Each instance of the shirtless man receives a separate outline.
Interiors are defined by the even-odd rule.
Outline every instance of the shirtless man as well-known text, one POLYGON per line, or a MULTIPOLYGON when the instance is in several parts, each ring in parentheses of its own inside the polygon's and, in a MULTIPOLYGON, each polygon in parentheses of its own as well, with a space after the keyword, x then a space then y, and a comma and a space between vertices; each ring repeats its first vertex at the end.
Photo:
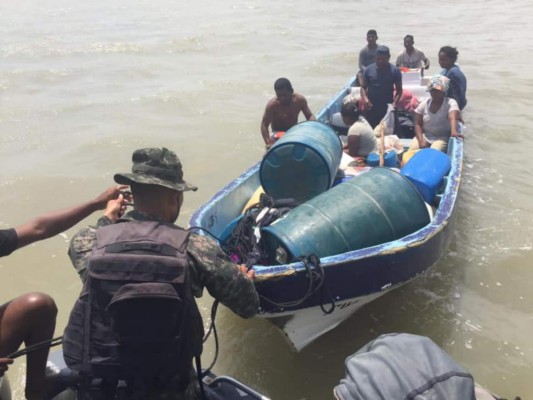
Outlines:
POLYGON ((272 98, 267 104, 262 120, 261 127, 261 132, 267 151, 277 139, 275 136, 276 132, 282 131, 286 131, 298 123, 298 116, 302 111, 307 121, 316 121, 315 117, 309 108, 305 97, 297 93, 295 93, 289 80, 285 78, 280 78, 275 81, 274 88, 276 93, 276 97, 272 98), (272 135, 269 134, 269 125, 272 129, 272 135))

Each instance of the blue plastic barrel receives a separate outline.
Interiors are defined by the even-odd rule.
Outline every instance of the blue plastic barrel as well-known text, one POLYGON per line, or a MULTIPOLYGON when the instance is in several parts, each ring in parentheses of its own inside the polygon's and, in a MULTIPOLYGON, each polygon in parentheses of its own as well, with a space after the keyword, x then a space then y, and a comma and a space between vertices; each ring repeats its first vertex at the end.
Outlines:
POLYGON ((451 162, 449 156, 443 152, 435 149, 427 148, 419 151, 413 155, 401 170, 401 175, 410 180, 416 187, 426 202, 431 204, 438 190, 442 184, 444 178, 450 170, 451 166, 451 162))
MULTIPOLYGON (((397 158, 397 154, 395 150, 389 150, 384 155, 384 166, 392 168, 398 168, 397 158)), ((367 165, 372 167, 379 166, 380 159, 380 155, 377 153, 370 153, 367 157, 366 161, 367 165)))
POLYGON ((414 186, 397 172, 388 168, 377 167, 364 174, 354 177, 290 211, 285 217, 262 229, 262 237, 265 242, 272 262, 286 263, 298 257, 304 257, 315 254, 321 257, 329 256, 393 241, 416 231, 431 222, 424 201, 414 186))
POLYGON ((259 172, 261 184, 267 194, 277 199, 282 198, 292 198, 301 202, 306 201, 329 189, 333 184, 340 162, 342 154, 342 145, 338 136, 332 128, 322 123, 314 121, 307 121, 296 125, 288 130, 285 135, 274 144, 264 157, 261 163, 259 172))

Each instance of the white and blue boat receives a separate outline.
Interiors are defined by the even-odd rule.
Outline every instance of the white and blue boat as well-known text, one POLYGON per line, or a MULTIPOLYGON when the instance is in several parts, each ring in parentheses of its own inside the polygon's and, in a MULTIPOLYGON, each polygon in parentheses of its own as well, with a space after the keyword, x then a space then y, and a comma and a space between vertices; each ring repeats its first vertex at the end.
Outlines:
MULTIPOLYGON (((259 317, 266 318, 282 330, 297 351, 301 349, 326 332, 334 328, 364 305, 415 278, 436 263, 446 250, 450 242, 463 163, 463 141, 451 137, 447 152, 452 166, 443 180, 433 204, 435 208, 429 223, 414 232, 395 240, 368 247, 320 258, 320 270, 309 274, 309 266, 302 262, 296 262, 283 265, 254 265, 257 289, 261 297, 259 317)), ((229 223, 239 216, 244 206, 260 185, 260 161, 215 194, 210 200, 195 211, 190 220, 190 227, 200 227, 219 237, 229 223)), ((339 112, 344 98, 355 84, 355 78, 351 78, 317 116, 318 121, 331 125, 333 115, 339 112)), ((403 86, 419 97, 428 96, 421 78, 419 84, 403 86)), ((401 139, 402 144, 407 150, 410 140, 401 139)))

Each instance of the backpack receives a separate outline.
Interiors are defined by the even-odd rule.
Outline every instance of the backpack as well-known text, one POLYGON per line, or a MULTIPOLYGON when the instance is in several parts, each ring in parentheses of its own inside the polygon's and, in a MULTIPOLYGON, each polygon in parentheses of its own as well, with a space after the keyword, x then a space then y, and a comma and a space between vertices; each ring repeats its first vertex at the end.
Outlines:
POLYGON ((402 333, 400 334, 385 334, 366 344, 353 355, 346 359, 346 376, 334 390, 337 399, 343 400, 389 399, 408 400, 475 400, 475 385, 472 375, 459 365, 443 350, 427 337, 402 333))
POLYGON ((200 314, 190 288, 187 249, 189 233, 171 224, 154 221, 128 221, 102 227, 96 231, 96 242, 89 257, 87 276, 82 292, 73 309, 64 336, 64 355, 67 365, 88 379, 99 378, 112 383, 122 379, 130 386, 146 388, 160 387, 178 374, 186 385, 189 381, 192 358, 201 354, 202 348, 203 326, 200 314))
POLYGON ((398 136, 399 138, 403 138, 410 139, 415 137, 414 125, 414 113, 408 111, 400 110, 396 110, 395 115, 394 134, 398 136))

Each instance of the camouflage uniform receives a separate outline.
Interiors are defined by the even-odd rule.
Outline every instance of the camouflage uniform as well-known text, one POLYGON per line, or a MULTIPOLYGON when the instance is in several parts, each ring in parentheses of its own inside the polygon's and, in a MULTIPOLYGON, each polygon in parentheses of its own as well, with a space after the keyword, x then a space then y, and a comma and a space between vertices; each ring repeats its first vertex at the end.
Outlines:
MULTIPOLYGON (((205 236, 191 233, 187 249, 190 261, 189 265, 190 269, 192 292, 195 297, 201 297, 205 286, 211 296, 217 299, 241 317, 246 318, 253 317, 257 312, 259 301, 253 282, 243 274, 221 249, 215 241, 205 236)), ((92 226, 83 229, 75 235, 71 241, 68 253, 75 268, 83 281, 85 280, 88 258, 96 239, 96 228, 113 223, 106 217, 100 217, 96 227, 92 226)), ((158 218, 136 211, 131 211, 120 219, 135 221, 158 220, 158 218)))
MULTIPOLYGON (((215 241, 207 237, 191 233, 188 242, 187 249, 189 260, 190 279, 192 292, 195 297, 201 297, 204 286, 212 296, 240 316, 244 318, 249 318, 254 316, 258 310, 259 300, 253 281, 246 276, 235 264, 231 262, 215 241)), ((133 162, 132 173, 117 174, 113 177, 117 183, 128 184, 146 184, 163 186, 177 191, 196 190, 196 187, 184 181, 181 163, 174 153, 165 148, 150 148, 135 151, 132 158, 133 162)), ((113 224, 111 220, 106 217, 101 217, 96 225, 83 229, 75 235, 71 241, 68 253, 75 268, 84 282, 86 278, 89 257, 96 240, 96 231, 98 227, 113 224)), ((179 389, 182 384, 176 379, 172 382, 171 387, 150 397, 159 400, 180 400, 200 398, 199 393, 199 386, 191 365, 191 379, 186 389, 179 389)), ((135 210, 123 216, 120 220, 131 221, 156 221, 161 219, 135 210)))

